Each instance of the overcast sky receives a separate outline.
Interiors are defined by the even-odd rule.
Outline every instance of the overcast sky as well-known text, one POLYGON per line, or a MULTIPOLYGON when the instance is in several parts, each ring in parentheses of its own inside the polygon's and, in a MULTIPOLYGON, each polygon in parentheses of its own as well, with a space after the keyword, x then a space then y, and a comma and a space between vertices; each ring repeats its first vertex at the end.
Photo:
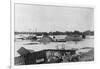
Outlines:
POLYGON ((31 31, 46 32, 61 31, 72 31, 77 30, 82 31, 89 30, 93 30, 93 10, 92 8, 88 8, 72 7, 65 7, 55 6, 51 6, 35 5, 19 4, 15 4, 15 31, 20 31, 18 32, 27 31, 31 31))

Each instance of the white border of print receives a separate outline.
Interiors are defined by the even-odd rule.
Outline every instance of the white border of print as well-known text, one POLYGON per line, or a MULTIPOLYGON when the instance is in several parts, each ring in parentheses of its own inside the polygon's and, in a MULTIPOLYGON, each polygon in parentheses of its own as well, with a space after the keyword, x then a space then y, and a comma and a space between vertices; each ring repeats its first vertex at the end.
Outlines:
POLYGON ((88 67, 92 64, 94 64, 94 62, 84 62, 70 63, 66 63, 52 64, 47 64, 33 65, 27 65, 15 66, 14 63, 14 4, 17 3, 21 3, 25 4, 23 3, 27 4, 31 4, 44 5, 49 5, 53 6, 51 5, 56 6, 64 6, 79 7, 83 7, 92 8, 96 8, 93 6, 88 5, 88 2, 87 4, 81 3, 83 4, 77 3, 79 4, 73 3, 69 2, 71 3, 69 3, 61 1, 56 1, 58 0, 54 1, 48 1, 50 0, 46 1, 47 0, 43 1, 37 0, 38 1, 34 0, 11 0, 11 68, 14 69, 14 68, 17 69, 15 68, 22 69, 29 68, 33 69, 34 68, 39 69, 44 68, 42 69, 46 69, 50 68, 48 69, 55 68, 53 69, 57 68, 59 69, 63 68, 61 69, 65 68, 63 69, 67 68, 71 68, 72 66, 72 68, 76 67, 77 68, 81 68, 81 66, 85 66, 88 67))

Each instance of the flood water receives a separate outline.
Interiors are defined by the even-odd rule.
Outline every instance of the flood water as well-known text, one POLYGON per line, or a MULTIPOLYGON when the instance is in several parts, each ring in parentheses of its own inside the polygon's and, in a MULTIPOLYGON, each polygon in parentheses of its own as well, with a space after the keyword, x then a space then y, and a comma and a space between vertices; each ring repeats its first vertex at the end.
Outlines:
MULTIPOLYGON (((45 44, 41 43, 28 40, 16 40, 15 43, 15 57, 20 56, 17 52, 17 50, 21 48, 21 47, 25 47, 24 48, 36 51, 38 51, 46 49, 55 49, 60 48, 58 49, 62 48, 62 46, 66 49, 70 49, 74 48, 78 49, 88 47, 92 47, 93 49, 94 45, 94 38, 92 37, 93 38, 88 37, 87 38, 81 41, 75 42, 71 41, 63 42, 51 42, 47 44, 45 44)), ((86 53, 86 50, 85 51, 86 53)))

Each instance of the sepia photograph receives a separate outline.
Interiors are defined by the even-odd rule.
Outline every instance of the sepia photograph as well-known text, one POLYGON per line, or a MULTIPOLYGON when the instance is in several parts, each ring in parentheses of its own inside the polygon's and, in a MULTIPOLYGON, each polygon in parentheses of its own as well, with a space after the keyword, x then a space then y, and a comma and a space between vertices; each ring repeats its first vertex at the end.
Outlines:
POLYGON ((14 65, 18 66, 21 65, 29 65, 44 64, 59 63, 84 62, 89 62, 94 61, 94 8, 86 7, 80 7, 68 6, 50 5, 31 4, 17 3, 15 3, 14 6, 14 65))

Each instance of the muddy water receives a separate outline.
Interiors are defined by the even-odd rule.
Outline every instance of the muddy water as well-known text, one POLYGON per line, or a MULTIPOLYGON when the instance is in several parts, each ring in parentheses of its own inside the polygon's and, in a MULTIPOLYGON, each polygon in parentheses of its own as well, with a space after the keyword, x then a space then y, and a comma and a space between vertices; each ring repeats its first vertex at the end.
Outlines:
MULTIPOLYGON (((25 49, 30 49, 36 51, 47 49, 57 49, 57 48, 61 49, 63 46, 66 50, 67 49, 77 48, 78 49, 86 47, 93 47, 94 45, 94 38, 91 38, 89 37, 81 41, 75 42, 71 41, 65 42, 51 42, 47 44, 39 43, 40 42, 35 42, 27 40, 16 40, 15 43, 15 58, 16 56, 20 56, 17 52, 17 50, 21 48, 22 47, 27 48, 25 49)), ((88 49, 84 50, 84 51, 88 51, 86 50, 88 49)))

